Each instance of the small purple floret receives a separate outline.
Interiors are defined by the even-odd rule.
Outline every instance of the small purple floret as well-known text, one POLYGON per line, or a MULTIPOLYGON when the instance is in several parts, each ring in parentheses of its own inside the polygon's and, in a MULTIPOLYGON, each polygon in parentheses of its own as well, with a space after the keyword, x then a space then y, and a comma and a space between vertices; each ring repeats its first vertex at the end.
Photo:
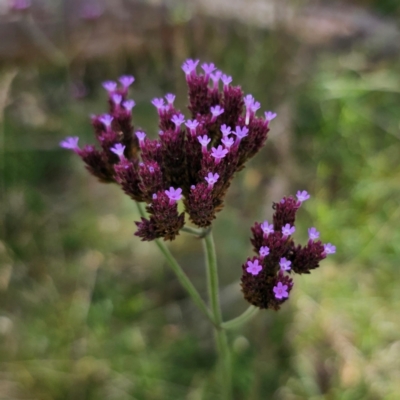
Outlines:
POLYGON ((213 82, 215 88, 216 87, 217 87, 222 74, 222 72, 218 70, 216 71, 215 72, 215 73, 210 74, 210 77, 213 82))
POLYGON ((264 236, 267 236, 275 231, 274 230, 273 224, 269 224, 267 220, 262 223, 261 224, 260 226, 264 234, 264 236))
POLYGON ((122 157, 123 157, 125 149, 125 146, 120 143, 118 143, 111 147, 110 150, 121 158, 122 157))
POLYGON ((113 94, 111 98, 114 103, 114 104, 119 105, 120 105, 122 100, 122 96, 119 94, 113 94))
POLYGON ((218 163, 219 163, 222 158, 224 158, 229 151, 228 150, 223 148, 222 145, 219 145, 218 148, 212 147, 211 152, 211 156, 215 158, 217 164, 218 163))
POLYGON ((78 150, 79 148, 78 144, 79 138, 79 137, 66 137, 65 139, 60 142, 60 147, 65 148, 63 149, 78 150))
POLYGON ((165 190, 166 195, 167 195, 170 200, 170 204, 172 204, 178 201, 182 198, 182 189, 180 188, 175 189, 172 187, 170 187, 169 190, 165 190))
POLYGON ((211 139, 206 135, 202 136, 198 136, 197 138, 200 143, 202 146, 203 147, 208 147, 206 146, 210 143, 211 139))
POLYGON ((244 99, 243 98, 246 108, 250 108, 253 104, 255 99, 254 98, 252 95, 249 94, 245 96, 244 99))
POLYGON ((108 114, 104 114, 99 118, 100 122, 101 122, 108 128, 110 127, 114 118, 110 115, 108 114))
POLYGON ((290 225, 288 222, 283 228, 282 226, 282 232, 283 236, 288 236, 292 235, 295 231, 295 227, 290 225))
POLYGON ((199 62, 199 60, 194 61, 191 59, 189 59, 185 61, 182 66, 182 69, 186 75, 189 75, 195 72, 197 66, 199 62))
POLYGON ((259 274, 259 273, 262 269, 262 267, 263 266, 259 265, 259 262, 257 258, 254 262, 250 261, 247 262, 247 266, 246 271, 251 274, 255 276, 259 274))
POLYGON ((250 108, 253 113, 255 113, 259 108, 260 110, 261 105, 258 101, 255 101, 251 106, 250 108))
POLYGON ((145 132, 141 131, 137 131, 135 134, 141 144, 143 142, 146 136, 145 132))
POLYGON ((276 118, 277 115, 278 114, 270 111, 266 111, 268 112, 265 112, 265 120, 268 122, 272 121, 275 117, 276 118))
POLYGON ((280 282, 279 281, 275 287, 274 285, 273 291, 275 295, 275 298, 279 299, 288 298, 289 296, 289 294, 287 290, 288 289, 288 285, 284 285, 280 282))
POLYGON ((173 105, 174 101, 176 97, 174 94, 170 94, 170 93, 166 95, 165 98, 167 102, 169 105, 173 105))
POLYGON ((195 131, 197 127, 199 124, 200 123, 196 120, 187 120, 185 124, 187 128, 188 128, 192 131, 195 131))
POLYGON ((225 74, 224 73, 221 77, 222 83, 223 81, 224 86, 228 86, 232 81, 232 77, 225 74))
POLYGON ((320 234, 316 229, 315 227, 312 227, 308 229, 308 235, 310 240, 315 240, 319 238, 320 234))
POLYGON ((212 188, 216 182, 217 182, 219 178, 219 174, 217 173, 213 174, 212 172, 209 172, 207 177, 205 177, 206 182, 207 181, 209 188, 212 188))
POLYGON ((260 256, 264 258, 265 257, 269 255, 270 251, 269 247, 267 246, 262 246, 259 251, 260 256))
POLYGON ((232 137, 226 136, 224 137, 223 137, 221 141, 226 148, 229 149, 234 143, 234 139, 232 137))
POLYGON ((279 263, 282 271, 289 271, 291 268, 291 261, 287 260, 284 256, 283 258, 281 258, 279 263))
POLYGON ((236 126, 236 128, 235 132, 231 132, 236 135, 238 141, 242 139, 248 135, 249 129, 246 127, 241 128, 240 126, 236 126))
POLYGON ((220 115, 224 112, 224 109, 218 105, 214 107, 211 107, 210 111, 213 116, 213 120, 214 120, 220 115))
POLYGON ((324 244, 324 250, 327 255, 330 254, 335 254, 336 252, 336 246, 335 246, 330 243, 326 244, 324 244))
POLYGON ((164 106, 164 99, 160 98, 155 98, 150 102, 157 108, 158 112, 161 108, 162 110, 164 106))
POLYGON ((133 107, 135 107, 136 104, 134 100, 129 99, 129 100, 124 101, 123 104, 124 108, 128 111, 132 111, 133 107))
POLYGON ((107 90, 110 94, 111 93, 115 91, 117 87, 117 83, 113 81, 106 81, 102 83, 103 88, 107 90))
POLYGON ((298 191, 296 194, 296 198, 297 196, 298 201, 303 202, 309 199, 310 197, 310 196, 307 191, 303 190, 302 192, 298 191))
POLYGON ((225 136, 229 135, 231 132, 231 128, 225 124, 223 124, 220 129, 221 129, 222 135, 225 136))
POLYGON ((131 75, 124 75, 119 78, 119 81, 121 84, 125 89, 132 85, 132 84, 135 80, 135 78, 131 75))
POLYGON ((211 63, 210 64, 204 63, 201 67, 204 71, 206 75, 212 74, 211 73, 215 70, 216 70, 215 64, 211 63))
POLYGON ((185 120, 185 118, 183 114, 177 114, 179 115, 174 115, 171 119, 171 121, 175 124, 176 128, 179 128, 181 124, 183 124, 185 120))

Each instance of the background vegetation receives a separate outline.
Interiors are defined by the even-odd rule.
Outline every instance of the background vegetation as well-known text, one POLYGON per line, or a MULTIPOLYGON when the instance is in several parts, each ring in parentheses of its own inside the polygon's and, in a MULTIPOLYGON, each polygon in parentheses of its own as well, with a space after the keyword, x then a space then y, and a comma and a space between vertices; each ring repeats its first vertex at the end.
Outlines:
MULTIPOLYGON (((223 313, 228 320, 247 308, 238 283, 242 263, 250 252, 249 226, 270 216, 272 201, 303 188, 313 195, 299 214, 298 237, 305 239, 308 226, 317 226, 325 242, 335 243, 338 252, 310 276, 297 276, 291 299, 280 312, 261 312, 243 329, 229 333, 233 349, 235 399, 333 400, 374 399, 396 400, 400 392, 400 294, 399 285, 400 233, 398 226, 400 214, 400 131, 399 116, 400 84, 398 57, 400 7, 396 1, 359 0, 350 5, 319 2, 281 2, 287 7, 295 7, 294 18, 268 26, 195 11, 181 3, 165 9, 128 0, 122 5, 134 13, 122 13, 105 3, 98 19, 91 21, 79 20, 74 3, 62 13, 47 3, 34 3, 32 12, 38 24, 32 27, 24 15, 9 12, 0 15, 0 30, 9 34, 11 46, 0 45, 0 399, 77 400, 105 399, 120 400, 215 399, 213 342, 211 332, 203 318, 192 305, 152 243, 142 243, 133 235, 137 209, 116 186, 98 184, 73 154, 59 149, 58 142, 67 135, 79 135, 85 144, 93 141, 88 115, 105 111, 106 96, 100 82, 131 72, 136 78, 132 94, 137 104, 134 110, 135 124, 156 135, 156 113, 149 100, 170 91, 176 92, 180 108, 185 104, 185 82, 179 66, 187 56, 214 62, 266 108, 279 112, 266 147, 237 178, 214 228, 221 273, 223 313), (36 34, 34 29, 42 29, 67 56, 59 58, 36 34), (62 31, 61 16, 69 29, 62 31), (30 26, 31 37, 22 29, 30 26)), ((204 293, 204 271, 200 242, 182 234, 170 247, 199 289, 204 293)))

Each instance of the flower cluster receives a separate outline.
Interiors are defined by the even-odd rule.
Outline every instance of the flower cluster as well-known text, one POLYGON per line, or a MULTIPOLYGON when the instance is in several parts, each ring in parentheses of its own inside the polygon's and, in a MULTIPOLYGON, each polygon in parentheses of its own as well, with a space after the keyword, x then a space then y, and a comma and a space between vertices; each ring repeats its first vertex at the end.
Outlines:
POLYGON ((336 247, 331 244, 322 244, 319 238, 319 232, 313 227, 308 230, 309 239, 307 245, 303 246, 295 244, 292 236, 295 231, 295 220, 296 214, 302 203, 310 197, 305 190, 296 194, 297 199, 291 197, 285 197, 278 203, 274 203, 273 224, 266 221, 262 223, 257 223, 251 228, 253 236, 251 242, 257 255, 248 259, 242 267, 241 286, 245 299, 255 306, 264 309, 270 308, 278 310, 281 304, 286 301, 293 286, 293 280, 290 276, 292 272, 300 274, 308 273, 319 266, 319 262, 328 255, 336 253, 336 247))
POLYGON ((136 103, 128 98, 128 88, 134 81, 133 76, 122 76, 118 83, 110 81, 102 83, 108 94, 109 110, 107 114, 92 116, 92 123, 99 147, 88 145, 80 149, 77 137, 70 137, 61 142, 61 146, 72 150, 80 156, 89 171, 102 182, 116 182, 133 200, 146 203, 150 218, 137 222, 138 230, 136 234, 144 240, 151 240, 162 237, 167 240, 173 240, 184 224, 184 214, 178 214, 177 203, 182 197, 185 211, 191 222, 200 227, 210 226, 217 212, 222 209, 224 197, 235 173, 243 168, 246 161, 255 155, 266 142, 270 122, 277 114, 267 111, 263 118, 255 115, 261 104, 250 95, 245 96, 240 86, 231 86, 232 78, 219 71, 212 63, 201 65, 201 74, 197 71, 199 61, 187 60, 182 67, 187 81, 190 118, 186 118, 174 105, 175 95, 169 93, 163 98, 156 98, 151 101, 157 110, 159 122, 158 139, 151 139, 141 130, 135 130, 132 121, 132 110, 136 103))

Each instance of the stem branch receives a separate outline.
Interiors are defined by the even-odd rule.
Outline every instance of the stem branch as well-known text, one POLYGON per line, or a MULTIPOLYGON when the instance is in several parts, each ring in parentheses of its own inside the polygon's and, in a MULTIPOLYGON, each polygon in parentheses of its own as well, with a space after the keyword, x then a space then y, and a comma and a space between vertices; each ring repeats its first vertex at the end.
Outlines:
POLYGON ((259 310, 260 309, 252 305, 247 308, 248 309, 239 316, 231 320, 221 323, 222 328, 227 330, 239 328, 241 326, 246 322, 252 318, 258 313, 259 310))

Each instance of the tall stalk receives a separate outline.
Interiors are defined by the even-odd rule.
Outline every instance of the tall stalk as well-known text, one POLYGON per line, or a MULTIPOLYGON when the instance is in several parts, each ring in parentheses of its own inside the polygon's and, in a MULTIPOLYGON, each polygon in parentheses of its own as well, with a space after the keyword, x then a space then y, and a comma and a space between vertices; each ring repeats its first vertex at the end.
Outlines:
POLYGON ((219 363, 222 397, 223 400, 232 400, 231 367, 231 358, 228 343, 226 331, 221 327, 222 319, 219 297, 218 275, 216 253, 212 232, 210 230, 207 235, 203 238, 204 249, 206 257, 207 284, 210 303, 215 324, 214 334, 219 358, 219 363))

